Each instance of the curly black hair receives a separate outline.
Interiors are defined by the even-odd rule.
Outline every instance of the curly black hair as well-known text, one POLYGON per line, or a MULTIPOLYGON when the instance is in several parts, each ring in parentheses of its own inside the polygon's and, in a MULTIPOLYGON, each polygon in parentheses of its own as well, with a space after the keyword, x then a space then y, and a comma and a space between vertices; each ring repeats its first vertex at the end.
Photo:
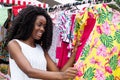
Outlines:
POLYGON ((44 16, 46 19, 47 20, 46 23, 45 31, 42 36, 40 40, 36 40, 35 43, 40 44, 41 44, 41 45, 43 49, 48 51, 49 47, 50 48, 52 41, 52 36, 53 32, 52 34, 53 26, 52 21, 50 17, 47 13, 45 9, 35 6, 27 6, 27 7, 21 10, 18 15, 17 15, 12 23, 12 27, 11 27, 7 37, 6 38, 7 43, 11 40, 13 39, 26 40, 30 37, 33 31, 35 21, 37 16, 40 15, 44 16))

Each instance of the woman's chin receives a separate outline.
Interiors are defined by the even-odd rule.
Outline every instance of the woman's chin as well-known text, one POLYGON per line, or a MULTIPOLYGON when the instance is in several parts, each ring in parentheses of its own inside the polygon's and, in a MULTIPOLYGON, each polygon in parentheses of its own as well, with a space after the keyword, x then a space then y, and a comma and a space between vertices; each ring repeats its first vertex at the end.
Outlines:
POLYGON ((37 37, 36 40, 40 40, 41 38, 42 37, 37 37))

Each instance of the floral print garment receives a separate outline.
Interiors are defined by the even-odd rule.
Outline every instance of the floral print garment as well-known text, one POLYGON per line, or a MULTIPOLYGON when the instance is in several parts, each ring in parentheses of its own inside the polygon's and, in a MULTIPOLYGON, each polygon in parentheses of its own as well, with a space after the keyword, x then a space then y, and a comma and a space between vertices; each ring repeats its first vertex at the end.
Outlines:
POLYGON ((89 38, 88 38, 79 58, 76 63, 75 66, 78 70, 78 74, 74 80, 120 80, 120 13, 110 8, 105 4, 100 4, 95 6, 90 10, 89 8, 89 11, 95 15, 96 15, 96 23, 91 33, 90 34, 89 38))
POLYGON ((72 45, 75 45, 76 43, 77 38, 79 40, 81 37, 83 33, 85 24, 86 24, 86 21, 88 17, 88 13, 86 12, 82 12, 84 13, 77 13, 75 17, 75 25, 72 35, 73 33, 72 45))

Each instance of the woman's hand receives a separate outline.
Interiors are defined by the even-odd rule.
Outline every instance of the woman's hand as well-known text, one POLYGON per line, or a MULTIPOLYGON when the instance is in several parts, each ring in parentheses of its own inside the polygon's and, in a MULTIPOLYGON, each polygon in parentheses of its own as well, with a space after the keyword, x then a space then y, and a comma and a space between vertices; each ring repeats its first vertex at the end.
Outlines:
POLYGON ((76 51, 77 53, 78 46, 79 46, 83 43, 80 43, 80 40, 77 39, 75 45, 73 47, 72 52, 72 56, 76 56, 76 51))
POLYGON ((66 69, 66 71, 62 72, 62 79, 60 80, 63 80, 74 79, 77 73, 77 69, 73 67, 68 67, 70 68, 66 69))
POLYGON ((74 65, 75 61, 76 54, 78 46, 80 46, 81 45, 80 40, 77 40, 75 46, 74 44, 71 54, 70 52, 70 57, 68 61, 67 62, 60 71, 64 71, 70 67, 72 67, 74 65))

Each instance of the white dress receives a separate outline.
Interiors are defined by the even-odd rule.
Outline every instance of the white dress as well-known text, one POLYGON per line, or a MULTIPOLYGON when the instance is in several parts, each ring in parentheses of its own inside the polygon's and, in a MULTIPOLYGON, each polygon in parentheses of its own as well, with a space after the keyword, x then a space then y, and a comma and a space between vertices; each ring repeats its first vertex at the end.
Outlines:
MULTIPOLYGON (((45 70, 46 72, 47 64, 44 54, 43 50, 40 45, 36 44, 36 47, 35 48, 31 47, 28 45, 24 43, 19 40, 15 39, 17 41, 21 48, 24 55, 27 59, 33 68, 40 69, 41 70, 45 70)), ((43 79, 38 79, 30 78, 19 68, 14 60, 14 59, 9 58, 10 65, 11 79, 9 80, 41 80, 43 79)))

